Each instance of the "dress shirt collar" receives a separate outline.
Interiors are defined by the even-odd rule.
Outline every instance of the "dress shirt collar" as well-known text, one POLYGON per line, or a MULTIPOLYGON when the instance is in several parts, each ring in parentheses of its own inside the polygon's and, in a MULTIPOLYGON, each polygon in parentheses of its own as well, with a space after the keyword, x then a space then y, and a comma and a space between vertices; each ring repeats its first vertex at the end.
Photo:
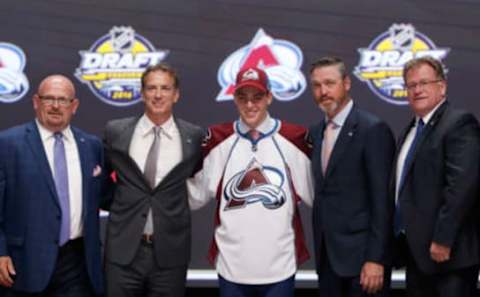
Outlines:
POLYGON ((351 98, 348 103, 344 107, 333 119, 329 119, 326 116, 325 119, 326 124, 327 124, 329 120, 330 120, 334 123, 336 127, 342 127, 344 124, 349 114, 353 107, 353 101, 351 98))
MULTIPOLYGON (((156 125, 144 114, 140 119, 139 122, 140 130, 142 137, 146 137, 149 133, 153 133, 153 129, 156 125)), ((160 124, 161 129, 161 133, 169 138, 171 138, 174 133, 176 129, 175 120, 174 122, 173 116, 170 116, 168 120, 161 125, 160 124)))
MULTIPOLYGON (((425 125, 429 122, 432 117, 437 110, 446 100, 446 98, 445 98, 437 104, 430 112, 423 117, 422 118, 423 121, 425 125)), ((419 120, 420 117, 416 116, 415 124, 417 124, 419 120)))
MULTIPOLYGON (((47 141, 49 138, 53 138, 55 133, 49 130, 40 123, 38 119, 35 119, 35 121, 39 131, 40 137, 42 141, 43 142, 47 141)), ((72 141, 74 138, 69 124, 65 129, 60 132, 63 134, 63 139, 67 141, 72 141)))

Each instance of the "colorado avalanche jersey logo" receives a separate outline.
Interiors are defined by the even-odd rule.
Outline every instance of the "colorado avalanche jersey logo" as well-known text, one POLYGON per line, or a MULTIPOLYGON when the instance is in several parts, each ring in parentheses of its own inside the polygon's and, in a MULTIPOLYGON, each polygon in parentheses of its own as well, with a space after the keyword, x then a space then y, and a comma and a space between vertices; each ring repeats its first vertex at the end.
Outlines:
POLYGON ((303 54, 300 48, 295 44, 286 40, 275 39, 260 28, 257 32, 250 44, 244 46, 232 53, 222 64, 218 72, 218 81, 222 88, 216 99, 218 101, 224 101, 233 100, 234 86, 236 76, 239 70, 248 67, 257 67, 263 69, 267 74, 269 78, 269 82, 273 96, 280 101, 290 101, 299 97, 304 91, 306 87, 306 80, 300 68, 303 62, 303 54))
POLYGON ((281 207, 286 201, 286 195, 282 188, 285 178, 281 171, 273 167, 263 166, 254 158, 249 164, 246 169, 239 172, 232 177, 227 183, 224 191, 224 195, 227 202, 224 210, 244 208, 249 204, 260 202, 268 209, 276 209, 281 207))

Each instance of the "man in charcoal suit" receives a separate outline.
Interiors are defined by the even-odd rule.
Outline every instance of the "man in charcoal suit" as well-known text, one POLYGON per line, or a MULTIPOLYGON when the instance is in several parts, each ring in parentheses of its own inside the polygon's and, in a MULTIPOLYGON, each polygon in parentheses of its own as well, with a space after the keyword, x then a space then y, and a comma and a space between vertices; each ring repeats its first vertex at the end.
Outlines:
POLYGON ((175 70, 164 63, 147 68, 141 77, 142 93, 145 109, 144 115, 111 121, 106 126, 104 139, 107 166, 114 174, 116 183, 112 185, 112 196, 106 236, 106 263, 107 295, 111 297, 134 296, 183 296, 185 290, 186 272, 190 257, 190 212, 187 198, 186 179, 190 177, 201 156, 200 148, 204 133, 200 128, 173 116, 173 107, 179 98, 179 81, 175 70))

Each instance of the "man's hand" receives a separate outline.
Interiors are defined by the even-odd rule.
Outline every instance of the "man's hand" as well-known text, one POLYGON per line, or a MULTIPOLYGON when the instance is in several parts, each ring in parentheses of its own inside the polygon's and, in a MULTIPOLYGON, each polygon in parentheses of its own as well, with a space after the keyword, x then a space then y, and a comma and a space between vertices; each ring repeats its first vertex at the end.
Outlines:
POLYGON ((384 274, 384 269, 383 265, 377 263, 371 262, 365 262, 362 268, 360 276, 360 284, 365 292, 369 294, 373 294, 380 290, 383 286, 384 274))
POLYGON ((0 259, 0 285, 6 287, 10 287, 12 286, 14 282, 12 278, 12 276, 16 275, 16 274, 13 263, 10 257, 6 256, 1 256, 0 259))
POLYGON ((430 253, 432 260, 438 263, 444 262, 449 260, 450 258, 451 248, 447 246, 439 244, 435 242, 432 242, 430 248, 430 253))

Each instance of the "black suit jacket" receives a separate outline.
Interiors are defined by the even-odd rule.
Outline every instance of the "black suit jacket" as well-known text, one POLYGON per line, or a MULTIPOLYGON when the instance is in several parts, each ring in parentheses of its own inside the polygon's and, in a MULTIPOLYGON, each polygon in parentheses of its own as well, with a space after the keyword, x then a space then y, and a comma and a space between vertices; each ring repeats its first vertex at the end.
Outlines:
POLYGON ((111 199, 109 208, 110 214, 107 227, 106 246, 106 257, 109 261, 122 265, 128 265, 133 260, 140 243, 148 211, 152 207, 154 230, 154 247, 156 261, 160 267, 169 267, 187 265, 190 258, 191 234, 191 222, 187 194, 186 179, 191 176, 201 157, 201 144, 204 134, 202 129, 187 122, 179 119, 174 119, 181 136, 182 159, 155 188, 151 189, 141 170, 129 154, 130 143, 139 117, 109 121, 106 127, 104 138, 106 165, 116 173, 116 182, 113 186, 111 199))
POLYGON ((393 200, 388 193, 388 187, 395 146, 393 134, 387 124, 371 114, 358 109, 354 106, 347 118, 336 142, 324 177, 321 168, 321 151, 325 122, 323 121, 311 130, 314 147, 312 159, 312 163, 315 180, 315 196, 313 208, 313 226, 317 271, 322 260, 320 257, 322 245, 326 247, 328 256, 333 269, 339 276, 358 276, 365 261, 371 261, 386 265, 389 261, 389 244, 391 237, 391 228, 393 212, 393 200))
MULTIPOLYGON (((406 168, 405 180, 399 192, 402 218, 405 228, 408 245, 418 267, 425 273, 436 273, 469 266, 479 263, 478 206, 480 158, 480 134, 478 122, 472 114, 452 108, 446 101, 436 111, 425 127, 420 138, 417 143, 411 163, 406 168), (451 247, 451 259, 443 264, 437 264, 430 257, 430 246, 432 241, 451 247)), ((402 134, 399 144, 403 143, 415 120, 412 121, 402 134)), ((391 184, 393 189, 395 184, 394 179, 391 184)))

